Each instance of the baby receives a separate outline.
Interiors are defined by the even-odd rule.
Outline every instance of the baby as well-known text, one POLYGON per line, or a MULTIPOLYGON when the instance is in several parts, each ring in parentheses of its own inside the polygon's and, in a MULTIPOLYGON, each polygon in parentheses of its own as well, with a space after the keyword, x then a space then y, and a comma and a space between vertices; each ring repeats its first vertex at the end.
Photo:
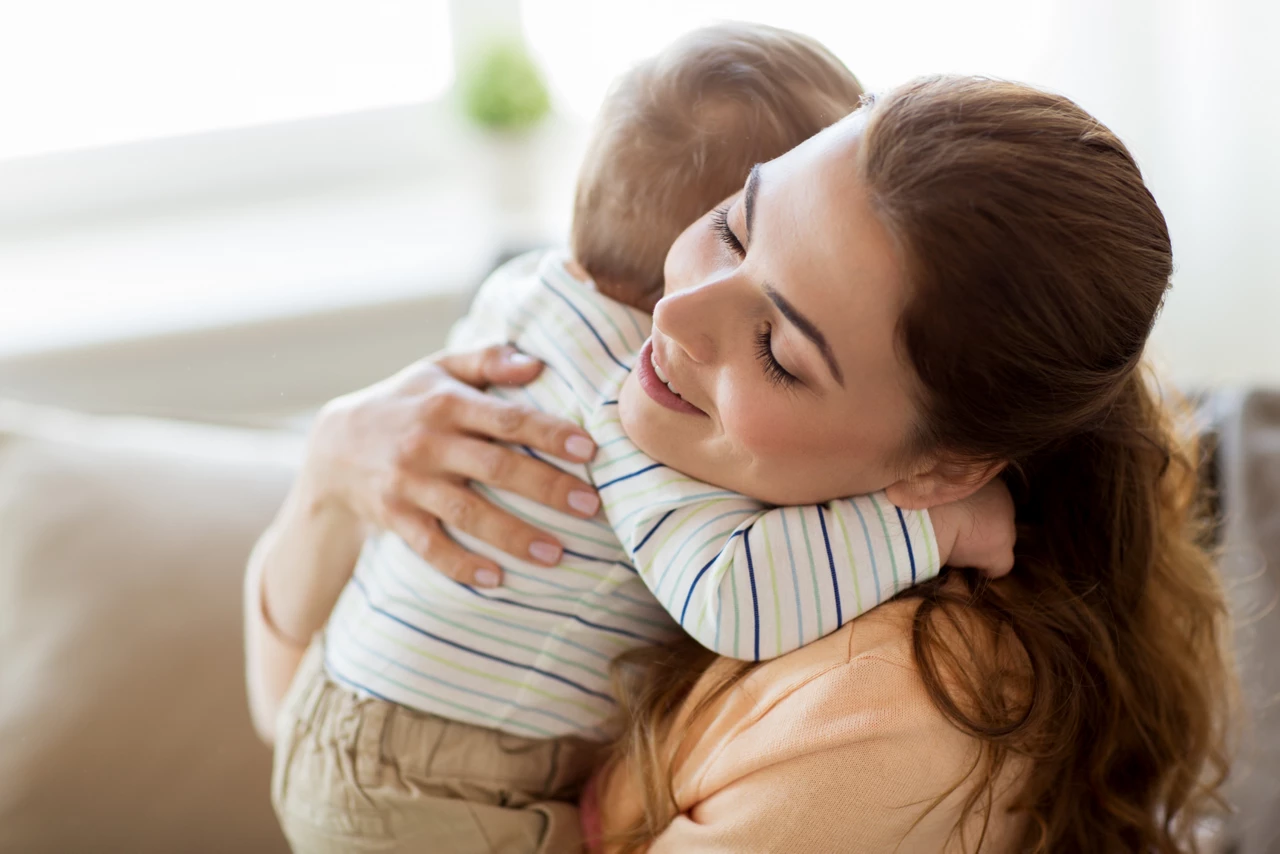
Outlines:
POLYGON ((862 92, 856 80, 839 61, 811 39, 766 27, 734 24, 697 31, 629 73, 610 91, 581 170, 572 228, 572 256, 553 251, 522 256, 492 275, 450 337, 453 348, 508 341, 547 364, 536 382, 493 392, 582 424, 599 448, 585 467, 545 460, 596 485, 604 512, 584 520, 476 483, 484 498, 558 536, 565 548, 559 566, 548 569, 453 531, 459 543, 501 564, 506 584, 493 590, 461 585, 434 571, 396 535, 371 537, 325 631, 323 662, 332 699, 311 702, 312 720, 281 726, 275 789, 277 808, 295 851, 323 850, 333 838, 379 837, 377 850, 558 851, 577 829, 559 813, 556 799, 573 799, 615 710, 609 687, 610 660, 639 645, 667 644, 683 630, 719 654, 752 661, 776 657, 827 635, 904 587, 937 574, 958 537, 957 508, 904 512, 878 494, 782 508, 716 485, 734 481, 731 471, 710 471, 709 484, 667 467, 621 426, 619 398, 644 394, 667 415, 699 412, 672 389, 649 347, 652 308, 662 293, 664 256, 682 229, 741 187, 752 165, 780 155, 856 108, 862 92), (370 727, 369 756, 350 757, 351 769, 333 767, 329 780, 299 780, 289 771, 295 754, 331 728, 370 727), (350 790, 363 762, 379 782, 350 790))

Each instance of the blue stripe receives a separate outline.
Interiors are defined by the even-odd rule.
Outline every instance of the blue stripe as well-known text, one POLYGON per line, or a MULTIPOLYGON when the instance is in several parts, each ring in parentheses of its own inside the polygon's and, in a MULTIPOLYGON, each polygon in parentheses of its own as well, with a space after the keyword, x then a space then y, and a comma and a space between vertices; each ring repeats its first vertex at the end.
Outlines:
POLYGON ((654 463, 634 472, 618 477, 603 484, 597 486, 597 491, 601 491, 608 487, 618 483, 635 477, 653 470, 664 466, 660 463, 654 463))
POLYGON ((662 516, 658 521, 632 550, 634 552, 639 552, 663 523, 674 514, 675 510, 674 508, 662 516))
POLYGON ((856 499, 848 499, 858 517, 864 536, 870 557, 870 561, 876 590, 877 606, 881 601, 883 592, 880 584, 874 546, 871 540, 868 527, 864 517, 857 503, 856 499))
POLYGON ((601 407, 613 405, 618 405, 619 401, 615 399, 616 400, 607 400, 603 401, 599 404, 601 407))
MULTIPOLYGON (((535 353, 544 350, 531 340, 526 340, 526 336, 531 336, 536 333, 546 339, 550 347, 560 352, 564 359, 582 378, 593 394, 598 396, 600 392, 576 362, 559 344, 558 340, 541 324, 539 315, 521 306, 515 306, 527 316, 528 324, 515 343, 521 351, 535 353)), ((549 372, 562 381, 570 394, 583 406, 587 405, 574 385, 568 378, 552 361, 543 358, 544 372, 549 372)))
POLYGON ((589 627, 624 636, 647 643, 652 643, 652 638, 623 629, 592 622, 573 614, 540 607, 496 596, 487 596, 470 586, 454 581, 457 586, 477 597, 489 602, 498 602, 525 609, 570 619, 589 627))
MULTIPOLYGON (((760 661, 760 621, 758 597, 753 564, 751 553, 749 536, 744 536, 744 543, 748 569, 748 574, 750 583, 755 624, 754 633, 754 660, 760 661)), ((750 527, 743 533, 749 535, 750 527)))
MULTIPOLYGON (((804 646, 804 628, 801 601, 800 583, 798 579, 797 568, 792 547, 791 539, 785 513, 785 508, 779 508, 779 512, 792 575, 795 594, 798 640, 798 646, 804 646)), ((803 525, 803 515, 801 522, 803 525)), ((802 510, 798 512, 803 514, 802 510)))
MULTIPOLYGON (((661 605, 651 597, 649 601, 637 600, 618 592, 617 587, 611 589, 600 587, 586 590, 570 585, 559 584, 545 579, 546 571, 535 573, 523 573, 507 566, 504 577, 509 580, 504 586, 508 589, 536 600, 545 599, 568 601, 578 603, 588 598, 603 600, 615 598, 660 614, 662 618, 669 617, 661 605), (552 593, 519 587, 509 581, 518 580, 547 586, 565 593, 552 593)), ((620 613, 611 611, 607 604, 600 603, 595 606, 619 619, 635 621, 654 628, 668 628, 669 619, 649 619, 627 608, 620 613)), ((615 576, 606 576, 600 580, 602 584, 615 576)))
MULTIPOLYGON (((575 585, 561 584, 548 580, 545 571, 534 573, 522 573, 508 567, 503 572, 507 575, 548 586, 574 594, 571 598, 578 599, 588 596, 603 598, 616 598, 644 608, 665 613, 665 609, 651 593, 644 599, 635 598, 621 592, 621 587, 628 579, 621 579, 618 585, 611 589, 603 590, 598 588, 585 591, 575 585)), ((615 563, 626 568, 639 575, 633 568, 620 562, 615 563)), ((522 591, 534 596, 539 595, 531 591, 522 591)), ((639 619, 639 616, 629 618, 639 619)), ((606 580, 613 576, 606 576, 606 580)))
POLYGON ((324 657, 325 666, 330 675, 358 690, 374 697, 380 700, 390 703, 395 703, 385 696, 354 680, 339 671, 333 664, 327 650, 324 657))
POLYGON ((733 538, 743 534, 745 530, 750 530, 749 526, 747 529, 735 531, 728 539, 725 544, 717 554, 700 569, 691 583, 684 605, 681 612, 680 623, 683 625, 693 592, 700 580, 706 572, 719 558, 732 542, 733 538))
POLYGON ((588 695, 603 699, 615 705, 613 698, 607 694, 595 691, 562 676, 541 668, 523 664, 472 648, 460 643, 435 634, 412 624, 402 619, 373 603, 366 588, 357 578, 353 577, 352 581, 363 594, 371 609, 385 617, 417 633, 443 644, 480 657, 523 670, 534 672, 574 688, 588 695))
POLYGON ((630 372, 631 368, 616 357, 610 349, 594 326, 576 305, 563 294, 551 285, 544 277, 540 277, 540 282, 550 291, 560 297, 583 322, 588 328, 612 361, 624 370, 630 372))
MULTIPOLYGON (((722 513, 703 523, 697 528, 683 536, 675 552, 662 558, 664 566, 652 588, 658 597, 672 568, 679 564, 679 569, 672 586, 673 591, 678 589, 691 560, 695 559, 697 553, 702 553, 710 543, 705 543, 695 548, 688 558, 681 562, 681 556, 686 548, 692 545, 702 531, 721 520, 733 516, 749 516, 756 515, 756 511, 744 510, 722 513)), ((720 532, 712 533, 712 537, 728 535, 724 542, 728 544, 733 534, 740 533, 735 530, 742 524, 740 520, 737 524, 720 532)), ((723 546, 716 555, 723 551, 723 546)))
POLYGON ((597 452, 601 451, 611 446, 625 441, 629 441, 629 437, 624 434, 597 445, 597 452))
POLYGON ((902 511, 895 504, 895 510, 897 514, 906 542, 910 566, 912 584, 916 583, 916 568, 911 540, 902 511))
POLYGON ((545 456, 526 445, 520 445, 519 448, 534 460, 541 462, 573 477, 578 479, 579 475, 575 470, 582 464, 559 460, 554 457, 545 456))
POLYGON ((836 571, 822 505, 815 505, 818 513, 823 539, 830 567, 836 612, 837 626, 843 625, 841 602, 836 571))
MULTIPOLYGON (((683 495, 679 497, 682 506, 687 507, 699 502, 712 498, 727 498, 743 500, 743 495, 722 490, 691 495, 683 495)), ((615 530, 626 528, 631 519, 641 513, 647 513, 654 508, 648 504, 640 503, 637 507, 619 519, 610 521, 615 530)), ((754 508, 740 511, 748 515, 760 512, 758 506, 754 508)), ((638 503, 633 498, 618 506, 628 506, 632 503, 638 503)))
MULTIPOLYGON (((548 637, 555 637, 559 642, 606 661, 611 660, 611 656, 607 653, 558 635, 551 635, 541 629, 519 624, 486 614, 475 612, 469 612, 468 616, 514 630, 532 634, 541 639, 548 637)), ((386 567, 386 577, 395 581, 402 588, 425 607, 430 607, 431 603, 428 599, 420 594, 395 573, 391 571, 389 562, 386 567)))
POLYGON ((511 706, 528 713, 543 715, 558 721, 576 729, 580 726, 577 722, 551 711, 522 704, 511 699, 490 694, 428 674, 396 660, 360 642, 350 629, 344 631, 347 641, 369 654, 413 675, 456 691, 480 697, 495 702, 511 706))
POLYGON ((594 562, 613 564, 620 566, 629 570, 634 573, 637 571, 632 565, 614 558, 601 557, 589 555, 564 548, 562 549, 563 554, 594 562))
MULTIPOLYGON (((523 334, 521 338, 521 350, 528 352, 536 352, 555 349, 582 379, 594 399, 600 397, 600 392, 595 383, 586 373, 576 360, 566 352, 557 339, 538 322, 535 315, 530 316, 534 318, 525 332, 526 336, 535 332, 545 340, 546 347, 539 347, 532 339, 525 346, 523 334)), ((571 394, 584 409, 589 408, 590 404, 565 376, 553 370, 554 374, 564 380, 568 386, 571 394)))

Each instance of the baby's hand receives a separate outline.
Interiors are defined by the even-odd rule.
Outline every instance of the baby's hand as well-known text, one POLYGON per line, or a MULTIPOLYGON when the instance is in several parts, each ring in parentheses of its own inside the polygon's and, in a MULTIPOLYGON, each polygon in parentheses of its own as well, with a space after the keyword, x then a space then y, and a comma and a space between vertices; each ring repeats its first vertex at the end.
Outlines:
POLYGON ((966 499, 931 508, 930 515, 939 545, 941 562, 945 565, 982 569, 989 577, 1001 577, 1013 568, 1013 547, 1015 542, 1014 507, 1008 487, 997 477, 966 499))

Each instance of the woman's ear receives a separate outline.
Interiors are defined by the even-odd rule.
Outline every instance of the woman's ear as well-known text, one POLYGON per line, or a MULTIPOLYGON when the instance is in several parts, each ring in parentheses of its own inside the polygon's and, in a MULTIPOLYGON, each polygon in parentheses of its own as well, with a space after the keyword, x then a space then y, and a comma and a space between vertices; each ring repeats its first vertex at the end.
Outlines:
POLYGON ((921 470, 885 488, 886 495, 893 504, 904 509, 924 509, 965 499, 980 489, 1004 469, 1005 462, 960 463, 931 460, 926 462, 921 470))

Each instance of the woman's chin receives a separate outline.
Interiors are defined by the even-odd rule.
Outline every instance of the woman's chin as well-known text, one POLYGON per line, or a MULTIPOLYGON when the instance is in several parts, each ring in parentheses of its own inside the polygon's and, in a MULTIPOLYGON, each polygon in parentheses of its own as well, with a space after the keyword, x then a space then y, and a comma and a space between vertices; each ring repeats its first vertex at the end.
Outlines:
POLYGON ((679 442, 678 433, 672 429, 673 413, 652 400, 641 386, 635 371, 627 376, 619 397, 619 416, 622 428, 632 442, 642 451, 656 461, 668 465, 675 465, 670 450, 674 440, 679 442))

